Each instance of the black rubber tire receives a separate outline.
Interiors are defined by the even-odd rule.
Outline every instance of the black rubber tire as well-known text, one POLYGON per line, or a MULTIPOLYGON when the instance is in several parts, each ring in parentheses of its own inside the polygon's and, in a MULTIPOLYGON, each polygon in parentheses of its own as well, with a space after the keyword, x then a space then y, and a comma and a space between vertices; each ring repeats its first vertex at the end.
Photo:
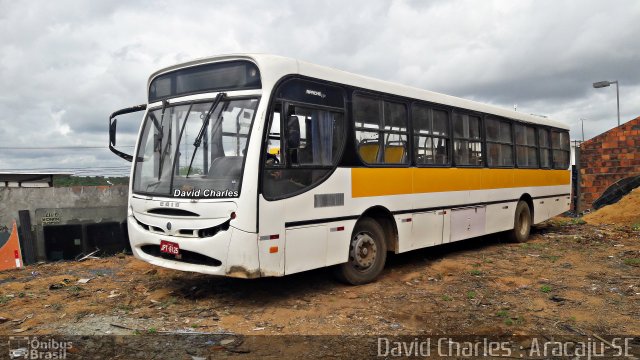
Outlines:
POLYGON ((376 279, 383 269, 385 265, 387 252, 386 244, 383 230, 380 224, 376 221, 370 218, 362 218, 357 223, 355 227, 350 240, 349 259, 347 262, 336 266, 335 273, 339 280, 352 285, 359 285, 368 283, 376 279), (376 247, 376 254, 372 265, 365 269, 359 269, 356 264, 355 260, 352 256, 352 243, 359 234, 367 234, 373 241, 376 247))
POLYGON ((528 204, 524 201, 519 201, 516 207, 515 213, 514 224, 514 228, 508 232, 508 237, 511 242, 515 242, 522 243, 527 241, 531 230, 532 220, 531 211, 528 204))

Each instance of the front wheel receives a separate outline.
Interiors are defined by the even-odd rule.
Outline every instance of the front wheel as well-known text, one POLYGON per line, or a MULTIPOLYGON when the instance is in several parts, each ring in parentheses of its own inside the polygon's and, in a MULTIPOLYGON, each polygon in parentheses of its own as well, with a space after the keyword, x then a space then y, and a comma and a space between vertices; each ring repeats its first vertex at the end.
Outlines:
POLYGON ((348 261, 340 265, 336 268, 336 274, 340 280, 353 285, 358 285, 368 283, 372 281, 380 274, 384 267, 386 260, 386 244, 383 230, 379 223, 370 218, 364 218, 359 220, 354 229, 350 244, 348 261))
POLYGON ((528 204, 524 201, 519 201, 516 207, 514 223, 514 227, 513 230, 509 231, 509 237, 511 241, 516 242, 524 242, 528 239, 530 232, 532 222, 531 211, 528 204))

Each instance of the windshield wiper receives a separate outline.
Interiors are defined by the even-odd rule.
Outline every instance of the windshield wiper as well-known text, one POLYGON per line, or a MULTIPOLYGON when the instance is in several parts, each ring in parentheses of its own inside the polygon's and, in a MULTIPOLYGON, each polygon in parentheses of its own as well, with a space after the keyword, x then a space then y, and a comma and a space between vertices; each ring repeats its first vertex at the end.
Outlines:
POLYGON ((193 151, 190 163, 185 177, 188 178, 195 156, 204 136, 205 132, 210 120, 210 118, 217 107, 222 100, 226 97, 226 93, 218 93, 209 110, 205 118, 197 136, 193 144, 195 148, 193 151))

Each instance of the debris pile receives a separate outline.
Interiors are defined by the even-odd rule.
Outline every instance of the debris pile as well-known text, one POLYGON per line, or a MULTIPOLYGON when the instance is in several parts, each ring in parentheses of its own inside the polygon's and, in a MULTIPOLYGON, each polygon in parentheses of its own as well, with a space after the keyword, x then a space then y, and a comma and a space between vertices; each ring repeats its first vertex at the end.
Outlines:
POLYGON ((640 227, 640 187, 635 189, 614 204, 608 205, 586 215, 583 218, 587 223, 596 225, 603 224, 611 224, 640 227))

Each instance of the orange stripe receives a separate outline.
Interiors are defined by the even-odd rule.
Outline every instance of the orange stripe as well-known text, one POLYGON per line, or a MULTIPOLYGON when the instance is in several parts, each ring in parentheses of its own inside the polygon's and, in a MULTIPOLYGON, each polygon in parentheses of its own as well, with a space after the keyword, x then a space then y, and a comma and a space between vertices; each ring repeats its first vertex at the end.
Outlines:
POLYGON ((478 190, 538 186, 570 185, 570 172, 566 170, 518 169, 456 168, 352 168, 352 197, 378 196, 437 192, 478 190))

